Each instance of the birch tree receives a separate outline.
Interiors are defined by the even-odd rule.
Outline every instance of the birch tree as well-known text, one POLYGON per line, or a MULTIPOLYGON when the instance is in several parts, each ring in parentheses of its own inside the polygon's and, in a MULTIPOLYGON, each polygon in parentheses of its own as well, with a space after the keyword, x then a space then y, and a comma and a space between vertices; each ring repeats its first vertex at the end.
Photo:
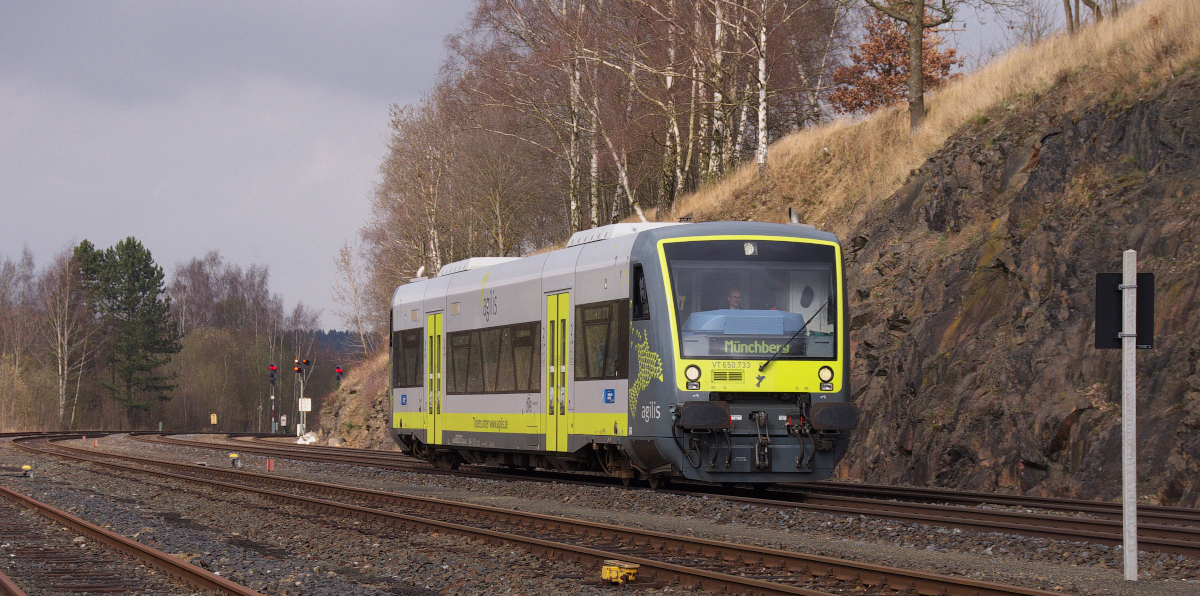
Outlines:
POLYGON ((358 247, 346 242, 339 250, 334 262, 338 276, 332 291, 332 299, 336 307, 334 313, 357 338, 357 347, 362 353, 364 360, 376 346, 375 336, 368 318, 366 290, 367 274, 362 265, 358 247))
POLYGON ((57 255, 38 279, 39 303, 42 309, 40 332, 47 348, 46 365, 54 374, 58 421, 72 423, 78 402, 81 377, 86 363, 101 347, 100 327, 92 318, 84 298, 79 263, 69 249, 57 255), (68 418, 68 400, 70 396, 70 414, 68 418))

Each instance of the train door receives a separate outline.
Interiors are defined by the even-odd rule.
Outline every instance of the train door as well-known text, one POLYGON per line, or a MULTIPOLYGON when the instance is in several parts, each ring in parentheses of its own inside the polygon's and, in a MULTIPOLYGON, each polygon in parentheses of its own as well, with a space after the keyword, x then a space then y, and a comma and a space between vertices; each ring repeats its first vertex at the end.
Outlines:
POLYGON ((441 444, 440 426, 439 421, 442 405, 442 398, 444 393, 443 352, 442 313, 427 315, 426 333, 427 337, 426 361, 427 381, 425 416, 427 435, 428 444, 441 444))
POLYGON ((569 298, 569 293, 566 292, 547 296, 546 325, 546 350, 547 366, 546 399, 547 405, 546 438, 548 451, 565 451, 567 447, 567 438, 568 428, 567 413, 569 409, 567 385, 567 362, 569 298))

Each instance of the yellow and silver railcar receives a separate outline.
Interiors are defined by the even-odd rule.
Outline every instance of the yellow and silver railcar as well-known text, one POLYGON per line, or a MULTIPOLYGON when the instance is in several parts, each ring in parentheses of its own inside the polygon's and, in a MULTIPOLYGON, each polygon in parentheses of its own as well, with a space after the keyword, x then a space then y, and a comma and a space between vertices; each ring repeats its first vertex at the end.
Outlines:
POLYGON ((743 222, 689 224, 616 224, 574 234, 565 249, 523 258, 475 258, 446 265, 434 277, 417 279, 398 288, 392 301, 392 435, 404 451, 451 468, 464 463, 602 471, 628 481, 641 478, 655 485, 675 477, 718 483, 771 483, 819 480, 830 476, 860 415, 851 399, 845 274, 838 238, 807 226, 743 222))

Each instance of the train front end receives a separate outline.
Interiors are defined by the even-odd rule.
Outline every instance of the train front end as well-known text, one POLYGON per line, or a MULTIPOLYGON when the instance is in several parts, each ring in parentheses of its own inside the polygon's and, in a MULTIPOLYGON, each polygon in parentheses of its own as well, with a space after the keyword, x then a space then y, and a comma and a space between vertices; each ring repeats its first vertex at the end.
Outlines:
POLYGON ((835 236, 803 226, 727 222, 673 227, 644 234, 634 248, 632 313, 630 410, 633 420, 631 447, 641 469, 708 482, 765 484, 821 480, 831 476, 860 414, 851 399, 845 277, 840 247, 835 236))

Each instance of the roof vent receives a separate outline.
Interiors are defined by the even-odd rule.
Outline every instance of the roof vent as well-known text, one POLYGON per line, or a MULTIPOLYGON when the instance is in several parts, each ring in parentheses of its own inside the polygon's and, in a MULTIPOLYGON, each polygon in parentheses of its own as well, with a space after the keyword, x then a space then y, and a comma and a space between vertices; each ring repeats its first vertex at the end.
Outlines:
POLYGON ((517 260, 520 257, 474 257, 445 265, 440 269, 437 275, 439 277, 465 271, 472 270, 517 260))
POLYGON ((573 234, 568 243, 567 247, 605 240, 649 230, 679 224, 673 223, 617 223, 581 231, 573 234))

